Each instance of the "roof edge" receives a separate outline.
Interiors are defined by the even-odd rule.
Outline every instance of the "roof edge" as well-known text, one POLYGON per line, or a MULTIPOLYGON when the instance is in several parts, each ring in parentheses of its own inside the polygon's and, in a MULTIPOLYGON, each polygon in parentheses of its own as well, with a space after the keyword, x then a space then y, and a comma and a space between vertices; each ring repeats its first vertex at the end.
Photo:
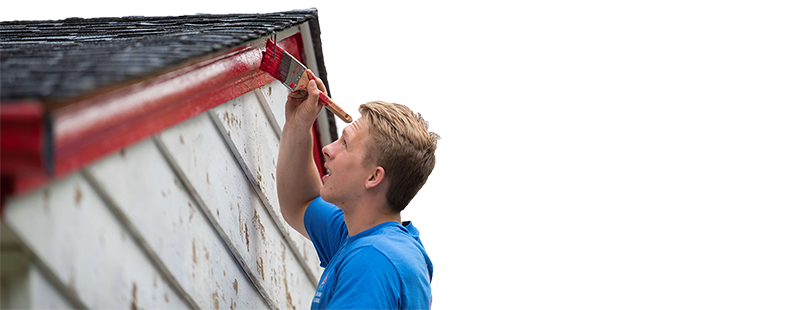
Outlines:
MULTIPOLYGON (((10 189, 7 194, 20 193, 36 188, 52 179, 66 175, 104 156, 157 133, 176 124, 269 83, 276 79, 259 69, 265 47, 266 38, 260 38, 253 43, 238 47, 233 51, 221 56, 95 96, 65 107, 39 114, 34 121, 39 125, 45 120, 48 126, 39 127, 47 130, 48 144, 43 148, 50 150, 52 173, 48 173, 47 164, 39 165, 39 169, 19 174, 3 174, 5 180, 14 184, 3 184, 10 189)), ((299 36, 292 35, 281 40, 282 45, 296 44, 299 36)), ((41 103, 34 101, 25 101, 30 104, 37 104, 41 113, 41 103)))

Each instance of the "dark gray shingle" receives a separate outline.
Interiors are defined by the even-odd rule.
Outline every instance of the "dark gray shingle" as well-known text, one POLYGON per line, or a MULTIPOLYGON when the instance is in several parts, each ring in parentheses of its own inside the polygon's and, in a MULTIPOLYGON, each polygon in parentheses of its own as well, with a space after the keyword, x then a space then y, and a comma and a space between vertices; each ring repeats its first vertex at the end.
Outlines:
POLYGON ((122 82, 162 71, 198 58, 221 51, 299 24, 317 16, 316 9, 262 14, 198 15, 170 17, 135 17, 82 19, 76 18, 52 21, 26 21, 0 22, 0 100, 24 99, 34 99, 60 101, 108 85, 122 82))

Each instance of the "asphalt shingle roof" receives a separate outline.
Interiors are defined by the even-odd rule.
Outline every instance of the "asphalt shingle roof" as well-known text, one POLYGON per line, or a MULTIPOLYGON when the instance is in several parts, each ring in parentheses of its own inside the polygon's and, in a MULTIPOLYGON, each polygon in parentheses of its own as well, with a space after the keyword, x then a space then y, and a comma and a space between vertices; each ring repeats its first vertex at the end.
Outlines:
POLYGON ((60 101, 108 85, 142 77, 218 52, 302 23, 317 16, 317 9, 309 9, 265 14, 197 15, 170 17, 134 17, 82 19, 78 18, 50 21, 26 21, 0 22, 0 100, 29 99, 60 101))

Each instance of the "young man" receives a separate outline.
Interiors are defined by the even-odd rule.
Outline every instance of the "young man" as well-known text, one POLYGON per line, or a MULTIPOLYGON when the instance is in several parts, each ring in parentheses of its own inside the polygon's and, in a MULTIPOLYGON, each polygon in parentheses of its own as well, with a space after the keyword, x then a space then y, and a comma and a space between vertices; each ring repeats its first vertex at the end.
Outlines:
POLYGON ((277 186, 281 212, 288 224, 313 242, 324 270, 310 309, 429 309, 431 302, 430 283, 433 269, 432 264, 419 238, 419 231, 409 222, 401 222, 400 213, 423 185, 434 167, 438 135, 428 132, 427 124, 421 116, 402 105, 379 102, 364 103, 359 109, 363 116, 344 129, 341 138, 322 148, 328 173, 320 179, 313 161, 312 149, 313 145, 312 125, 323 106, 318 101, 320 91, 325 92, 324 86, 319 79, 313 78, 306 88, 289 93, 286 105, 286 122, 282 132, 277 169, 277 186))

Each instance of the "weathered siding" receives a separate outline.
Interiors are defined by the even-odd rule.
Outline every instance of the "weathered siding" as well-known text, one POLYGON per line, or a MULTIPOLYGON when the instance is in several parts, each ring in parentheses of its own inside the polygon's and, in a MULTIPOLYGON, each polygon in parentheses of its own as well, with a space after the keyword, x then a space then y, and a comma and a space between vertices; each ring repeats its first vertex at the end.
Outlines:
POLYGON ((66 294, 74 294, 87 308, 159 308, 163 309, 188 308, 186 304, 166 282, 162 275, 143 252, 128 230, 122 225, 82 174, 76 173, 26 196, 8 201, 3 219, 47 269, 52 271, 56 278, 68 288, 66 294))
POLYGON ((266 305, 226 246, 173 171, 152 140, 148 139, 103 160, 87 169, 88 173, 97 180, 97 185, 105 190, 124 215, 141 234, 143 238, 189 296, 201 309, 235 309, 239 306, 243 309, 264 308, 266 305))
POLYGON ((100 308, 309 309, 321 269, 312 244, 287 225, 280 215, 274 178, 280 134, 283 123, 283 105, 288 91, 277 81, 221 105, 107 157, 65 178, 52 182, 44 188, 9 200, 5 208, 4 221, 40 261, 38 267, 53 273, 53 281, 63 284, 60 294, 78 301, 78 306, 100 308))

